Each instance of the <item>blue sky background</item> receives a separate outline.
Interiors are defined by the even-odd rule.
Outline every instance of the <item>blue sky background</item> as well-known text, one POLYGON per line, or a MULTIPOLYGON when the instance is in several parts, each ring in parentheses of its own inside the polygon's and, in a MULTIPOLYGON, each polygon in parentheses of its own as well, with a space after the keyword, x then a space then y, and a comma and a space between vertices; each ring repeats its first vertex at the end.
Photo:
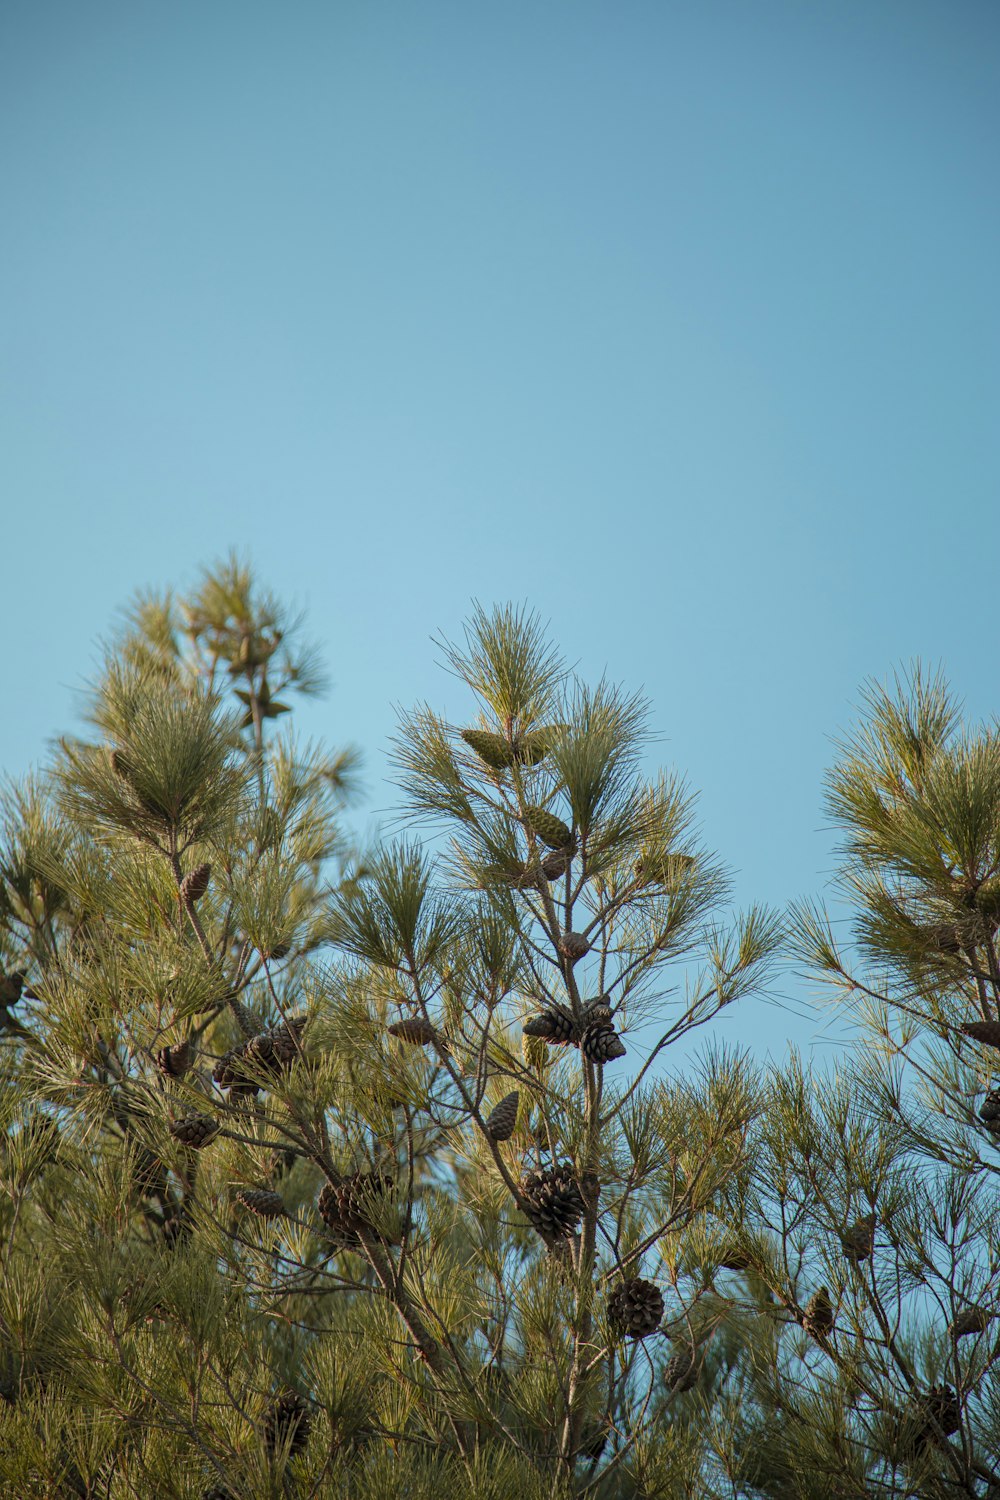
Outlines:
MULTIPOLYGON (((394 705, 426 698, 461 719, 465 701, 435 663, 431 634, 457 635, 471 599, 530 601, 586 676, 607 673, 651 696, 661 757, 699 786, 705 837, 738 872, 737 897, 778 902, 822 890, 834 863, 820 798, 830 736, 849 721, 860 682, 918 656, 943 665, 974 718, 997 711, 998 411, 1000 407, 1000 8, 986 0, 843 0, 819 7, 783 0, 681 3, 231 3, 155 5, 8 0, 0 11, 0 297, 0 503, 7 660, 0 728, 0 766, 19 775, 68 727, 115 610, 139 586, 190 585, 201 565, 237 546, 278 594, 302 607, 332 669, 333 692, 300 716, 308 732, 365 749, 368 825, 388 820, 395 795, 384 779, 394 705)), ((726 1018, 723 1035, 773 1050, 824 1036, 827 1020, 751 1006, 726 1018)))

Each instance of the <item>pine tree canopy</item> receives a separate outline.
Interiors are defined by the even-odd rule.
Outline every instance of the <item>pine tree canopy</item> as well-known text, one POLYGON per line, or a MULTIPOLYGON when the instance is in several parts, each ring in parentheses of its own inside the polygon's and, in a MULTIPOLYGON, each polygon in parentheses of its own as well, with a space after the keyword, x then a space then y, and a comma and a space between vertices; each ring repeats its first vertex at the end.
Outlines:
POLYGON ((1000 1046, 1000 744, 992 732, 966 733, 942 683, 922 675, 870 696, 862 728, 841 746, 828 804, 844 834, 842 882, 858 933, 843 955, 819 906, 729 915, 725 870, 697 841, 691 795, 671 772, 647 778, 648 704, 608 682, 579 682, 528 610, 476 608, 461 642, 438 642, 445 666, 468 691, 460 725, 421 705, 402 715, 394 749, 404 835, 360 851, 344 831, 358 759, 295 740, 294 699, 324 682, 294 620, 232 559, 208 572, 189 596, 140 599, 107 650, 85 738, 63 740, 43 772, 4 789, 0 833, 0 1256, 0 1495, 186 1500, 279 1496, 486 1500, 1000 1496, 996 1180, 1000 1109, 990 1061, 1000 1046), (766 987, 783 943, 829 982, 863 1039, 834 1074, 810 1071, 796 1057, 775 1069, 721 1047, 711 1024, 722 1009, 766 987))

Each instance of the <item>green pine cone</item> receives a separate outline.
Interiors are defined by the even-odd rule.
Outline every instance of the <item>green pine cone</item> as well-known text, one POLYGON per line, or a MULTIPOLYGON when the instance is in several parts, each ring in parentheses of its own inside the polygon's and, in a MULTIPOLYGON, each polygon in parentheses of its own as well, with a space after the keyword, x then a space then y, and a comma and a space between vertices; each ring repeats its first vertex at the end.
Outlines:
POLYGON ((490 732, 470 729, 461 731, 461 737, 488 766, 496 770, 506 769, 515 761, 515 750, 503 736, 490 732))
POLYGON ((1000 876, 994 876, 983 883, 976 892, 976 903, 979 909, 988 920, 995 921, 1000 920, 1000 876))
POLYGON ((534 766, 540 763, 548 753, 550 747, 547 732, 542 730, 528 732, 519 738, 516 745, 515 756, 520 763, 529 766, 534 766))
POLYGON ((646 851, 635 862, 635 874, 638 879, 647 884, 672 884, 691 870, 695 863, 694 857, 688 855, 664 851, 646 851))
POLYGON ((569 845, 572 839, 572 831, 563 821, 541 806, 529 806, 525 810, 522 820, 525 826, 544 843, 553 849, 562 849, 569 845))

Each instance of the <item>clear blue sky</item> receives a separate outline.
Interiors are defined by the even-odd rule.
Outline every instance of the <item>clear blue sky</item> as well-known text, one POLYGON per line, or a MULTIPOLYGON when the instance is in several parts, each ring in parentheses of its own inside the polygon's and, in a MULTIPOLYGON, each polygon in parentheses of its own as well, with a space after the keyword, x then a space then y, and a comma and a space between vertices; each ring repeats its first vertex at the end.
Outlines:
MULTIPOLYGON (((704 835, 738 871, 738 896, 776 901, 821 890, 833 864, 820 801, 830 735, 848 721, 860 681, 918 655, 943 665, 975 717, 1000 709, 997 603, 1000 376, 1000 7, 985 0, 908 0, 475 3, 7 3, 0 10, 0 179, 3 183, 0 465, 7 662, 0 730, 0 767, 19 774, 67 727, 114 611, 138 585, 190 584, 200 565, 238 546, 275 591, 302 606, 332 668, 333 692, 303 716, 309 732, 365 749, 369 818, 387 817, 394 795, 383 779, 394 704, 426 698, 459 716, 463 700, 434 662, 431 633, 457 634, 471 598, 533 602, 584 674, 608 673, 651 696, 662 755, 701 788, 704 835)), ((793 1026, 780 1010, 727 1024, 726 1035, 778 1043, 793 1026)))

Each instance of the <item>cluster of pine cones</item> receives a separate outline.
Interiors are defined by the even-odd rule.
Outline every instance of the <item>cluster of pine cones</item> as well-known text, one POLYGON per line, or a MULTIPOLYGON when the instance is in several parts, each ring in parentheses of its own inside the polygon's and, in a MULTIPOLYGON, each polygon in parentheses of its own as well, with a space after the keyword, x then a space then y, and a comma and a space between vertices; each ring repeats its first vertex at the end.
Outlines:
POLYGON ((229 1050, 216 1064, 212 1077, 219 1086, 231 1092, 231 1097, 251 1096, 259 1093, 261 1075, 275 1077, 292 1065, 301 1052, 301 1036, 306 1023, 306 1017, 298 1016, 250 1038, 236 1047, 229 1050))
POLYGON ((603 1001, 593 1001, 582 1011, 578 1020, 564 1006, 554 1006, 527 1020, 522 1027, 525 1036, 537 1038, 553 1046, 578 1046, 591 1063, 600 1065, 624 1056, 626 1049, 614 1027, 612 1009, 603 1001))

